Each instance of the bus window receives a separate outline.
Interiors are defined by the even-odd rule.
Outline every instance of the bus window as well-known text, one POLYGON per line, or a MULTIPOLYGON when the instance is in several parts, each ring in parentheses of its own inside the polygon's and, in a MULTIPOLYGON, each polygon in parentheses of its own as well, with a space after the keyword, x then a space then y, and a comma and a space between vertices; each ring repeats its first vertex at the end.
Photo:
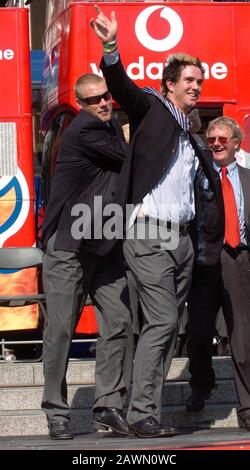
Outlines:
POLYGON ((198 106, 200 119, 201 119, 201 127, 199 131, 197 132, 205 143, 206 143, 206 132, 209 122, 214 119, 223 115, 223 105, 216 105, 212 107, 207 107, 200 105, 202 106, 198 106))

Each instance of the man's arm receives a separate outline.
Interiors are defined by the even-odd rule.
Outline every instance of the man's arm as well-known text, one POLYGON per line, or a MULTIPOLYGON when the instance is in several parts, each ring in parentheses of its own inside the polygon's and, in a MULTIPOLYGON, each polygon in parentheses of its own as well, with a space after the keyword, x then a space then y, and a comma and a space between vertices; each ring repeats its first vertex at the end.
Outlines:
POLYGON ((125 158, 126 158, 128 151, 128 144, 123 140, 117 136, 110 135, 102 123, 95 123, 93 122, 81 130, 80 135, 80 139, 84 156, 95 163, 98 166, 113 169, 115 168, 119 171, 125 158))
POLYGON ((114 10, 111 13, 110 18, 106 17, 102 9, 96 5, 94 5, 97 15, 95 19, 91 19, 90 24, 96 35, 101 41, 103 45, 103 58, 101 64, 101 69, 104 75, 109 89, 115 101, 119 103, 124 111, 128 114, 132 128, 136 128, 150 107, 150 101, 148 95, 142 92, 140 88, 127 76, 120 59, 116 44, 118 24, 114 10))

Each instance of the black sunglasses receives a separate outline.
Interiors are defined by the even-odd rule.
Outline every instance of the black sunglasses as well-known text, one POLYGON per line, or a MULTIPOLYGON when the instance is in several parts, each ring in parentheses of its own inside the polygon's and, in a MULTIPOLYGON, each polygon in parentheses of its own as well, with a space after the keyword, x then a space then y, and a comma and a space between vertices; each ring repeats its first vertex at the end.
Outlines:
POLYGON ((89 105, 98 104, 100 103, 103 98, 106 102, 107 101, 110 99, 111 95, 109 91, 107 89, 107 91, 102 94, 103 95, 98 95, 84 98, 80 97, 78 97, 79 100, 83 102, 84 102, 89 105))

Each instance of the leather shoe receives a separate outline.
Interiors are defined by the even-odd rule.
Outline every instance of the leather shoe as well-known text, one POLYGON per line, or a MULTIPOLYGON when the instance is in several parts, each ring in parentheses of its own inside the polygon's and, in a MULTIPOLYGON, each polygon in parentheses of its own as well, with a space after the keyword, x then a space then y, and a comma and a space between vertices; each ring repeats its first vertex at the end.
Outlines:
POLYGON ((157 421, 154 417, 150 416, 138 422, 132 424, 129 428, 130 434, 136 435, 137 436, 146 438, 151 437, 171 437, 179 434, 179 433, 175 428, 171 427, 162 427, 157 421))
POLYGON ((188 398, 186 406, 186 411, 191 412, 197 412, 202 410, 205 406, 205 400, 209 399, 211 394, 211 392, 210 392, 206 394, 200 393, 202 392, 193 391, 189 398, 188 398))
POLYGON ((119 434, 126 435, 128 434, 128 425, 120 410, 116 408, 96 408, 93 413, 92 423, 95 429, 102 430, 110 430, 119 434))
POLYGON ((231 355, 231 351, 229 339, 228 337, 219 337, 219 338, 217 341, 217 355, 220 356, 229 356, 231 355))
POLYGON ((238 419, 240 428, 243 428, 247 430, 248 431, 250 431, 250 415, 242 416, 243 415, 238 415, 238 419))
POLYGON ((65 421, 52 421, 48 423, 49 431, 49 435, 51 439, 73 439, 73 435, 69 430, 69 422, 65 421))

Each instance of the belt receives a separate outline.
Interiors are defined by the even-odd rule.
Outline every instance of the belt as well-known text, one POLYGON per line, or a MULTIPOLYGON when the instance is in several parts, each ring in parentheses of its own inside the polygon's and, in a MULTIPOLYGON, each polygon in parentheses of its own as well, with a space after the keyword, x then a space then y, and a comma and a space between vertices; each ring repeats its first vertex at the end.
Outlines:
POLYGON ((249 247, 246 245, 242 243, 239 244, 239 245, 234 248, 229 245, 225 244, 223 246, 224 250, 230 255, 235 256, 239 255, 242 251, 249 251, 249 247))
POLYGON ((154 224, 158 226, 161 226, 170 230, 176 231, 177 226, 180 234, 187 232, 188 228, 188 223, 182 224, 178 224, 174 222, 166 221, 165 221, 161 219, 148 216, 144 216, 146 217, 137 217, 136 222, 143 223, 144 220, 146 224, 147 223, 151 223, 154 224))

